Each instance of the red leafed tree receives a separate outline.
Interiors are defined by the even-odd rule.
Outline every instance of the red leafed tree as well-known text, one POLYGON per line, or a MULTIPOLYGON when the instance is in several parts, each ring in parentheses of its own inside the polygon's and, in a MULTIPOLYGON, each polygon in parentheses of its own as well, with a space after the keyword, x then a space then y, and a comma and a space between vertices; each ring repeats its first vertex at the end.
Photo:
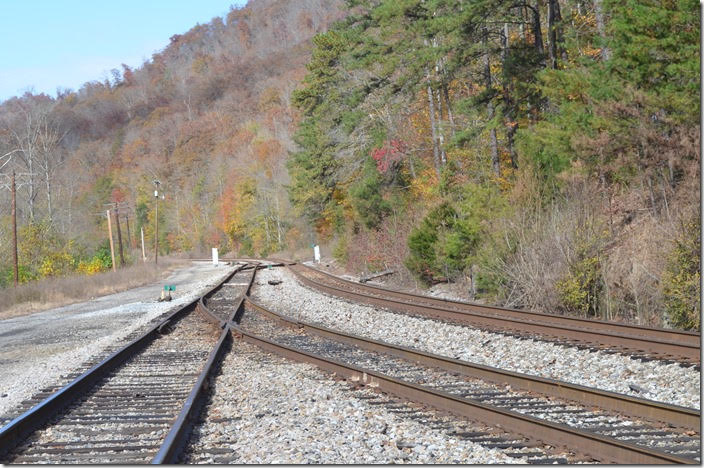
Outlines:
POLYGON ((383 146, 372 150, 371 155, 375 161, 377 166, 377 170, 382 174, 386 174, 390 170, 396 168, 404 156, 405 152, 405 146, 402 141, 394 139, 395 140, 386 141, 383 146))
POLYGON ((126 198, 124 193, 121 189, 117 187, 113 189, 112 194, 112 201, 118 203, 125 201, 126 198))

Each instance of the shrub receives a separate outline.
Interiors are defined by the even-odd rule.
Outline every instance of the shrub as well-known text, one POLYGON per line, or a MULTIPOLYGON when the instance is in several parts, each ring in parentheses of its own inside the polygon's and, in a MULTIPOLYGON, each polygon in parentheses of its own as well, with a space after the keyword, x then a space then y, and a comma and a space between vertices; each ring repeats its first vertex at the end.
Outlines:
POLYGON ((109 247, 109 244, 106 240, 98 249, 92 258, 78 262, 76 267, 76 271, 83 274, 91 275, 108 270, 112 268, 112 260, 109 247))
POLYGON ((91 275, 107 270, 105 269, 103 262, 99 257, 94 257, 89 260, 81 260, 77 266, 76 271, 82 274, 91 275))
MULTIPOLYGON (((18 277, 19 283, 26 283, 34 280, 39 278, 27 265, 20 264, 18 267, 18 277)), ((2 276, 0 279, 0 286, 6 287, 14 284, 14 270, 11 266, 2 271, 2 276)))
POLYGON ((346 236, 342 234, 339 238, 334 248, 332 253, 334 258, 341 264, 346 265, 348 261, 349 257, 348 252, 348 240, 346 236))
POLYGON ((358 214, 359 217, 365 226, 370 229, 377 228, 385 215, 386 217, 391 211, 389 203, 383 199, 381 193, 382 179, 374 164, 374 162, 370 157, 366 162, 362 176, 358 182, 350 188, 350 195, 351 201, 358 214))
POLYGON ((108 241, 105 241, 99 248, 93 258, 96 259, 101 263, 103 271, 112 268, 112 259, 111 255, 108 241))
POLYGON ((570 312, 574 312, 584 316, 591 315, 597 316, 598 310, 598 301, 603 287, 601 279, 601 264, 599 256, 588 253, 582 253, 583 257, 570 266, 569 272, 555 284, 559 297, 564 305, 570 312))
POLYGON ((585 316, 589 315, 596 316, 600 313, 599 302, 604 288, 602 270, 602 246, 605 234, 598 232, 599 223, 591 219, 577 224, 575 234, 573 255, 568 261, 568 271, 555 284, 559 299, 568 311, 585 316))
POLYGON ((44 277, 53 276, 62 276, 74 270, 76 265, 76 260, 70 253, 63 251, 58 252, 53 252, 48 254, 43 260, 39 270, 40 275, 44 277))
POLYGON ((460 221, 458 213, 447 201, 430 211, 423 220, 420 226, 414 229, 408 238, 409 255, 405 262, 408 269, 418 276, 423 282, 430 283, 438 281, 448 281, 466 266, 466 260, 475 242, 475 233, 471 232, 465 224, 460 221))
POLYGON ((475 264, 484 244, 491 244, 494 227, 486 220, 503 216, 509 208, 504 198, 495 186, 469 183, 461 187, 448 187, 444 190, 460 200, 453 204, 447 201, 430 211, 420 225, 412 231, 408 239, 410 254, 406 261, 407 268, 427 283, 439 281, 453 281, 465 274, 468 268, 475 264))
POLYGON ((700 330, 700 262, 699 257, 701 249, 700 233, 700 224, 698 220, 693 220, 685 223, 681 226, 679 235, 675 240, 675 246, 669 256, 667 265, 662 281, 666 318, 671 325, 678 328, 700 330))

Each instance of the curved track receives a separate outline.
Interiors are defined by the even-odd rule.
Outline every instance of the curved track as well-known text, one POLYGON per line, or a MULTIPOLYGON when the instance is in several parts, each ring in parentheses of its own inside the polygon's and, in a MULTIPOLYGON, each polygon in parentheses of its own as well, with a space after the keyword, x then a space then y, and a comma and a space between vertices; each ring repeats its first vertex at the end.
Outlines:
POLYGON ((700 334, 687 331, 653 328, 532 312, 442 299, 402 292, 348 281, 305 265, 288 262, 288 267, 304 285, 331 295, 374 306, 387 308, 393 311, 445 320, 503 333, 535 337, 588 348, 599 349, 627 354, 642 359, 655 359, 677 362, 685 366, 700 366, 700 334))
MULTIPOLYGON (((566 446, 601 461, 624 463, 697 463, 700 449, 698 439, 659 424, 653 424, 593 407, 594 390, 576 386, 571 387, 575 401, 557 399, 550 394, 527 391, 516 385, 507 389, 500 369, 490 378, 485 377, 493 370, 485 368, 483 378, 469 378, 473 371, 465 372, 471 365, 345 334, 297 321, 290 321, 248 300, 245 313, 237 332, 246 340, 290 358, 312 363, 362 383, 379 387, 384 391, 466 417, 497 425, 525 437, 555 446, 566 446), (584 401, 576 394, 581 391, 584 401)), ((619 399, 644 408, 655 406, 660 408, 662 419, 678 419, 683 411, 692 418, 687 424, 698 425, 698 413, 682 408, 664 405, 617 394, 604 395, 617 408, 619 399)), ((532 378, 518 374, 513 376, 515 383, 522 377, 529 383, 532 378)), ((563 383, 547 381, 543 383, 559 387, 563 383)), ((512 442, 521 448, 526 443, 512 442)), ((631 412, 639 413, 635 406, 631 412)), ((477 437, 479 444, 484 439, 477 437)))
MULTIPOLYGON (((551 458, 554 452, 539 449, 546 444, 578 452, 575 462, 587 456, 600 461, 623 463, 697 463, 700 458, 699 415, 697 411, 476 365, 375 341, 296 321, 290 321, 246 299, 257 269, 271 266, 250 262, 243 264, 205 296, 183 307, 158 325, 16 419, 0 429, 0 460, 12 463, 175 463, 179 460, 209 392, 209 382, 234 339, 240 339, 294 360, 312 363, 356 383, 475 421, 479 420, 504 429, 502 437, 488 432, 463 432, 455 426, 451 434, 491 447, 514 451, 511 456, 538 463, 569 462, 564 458, 551 458)), ((397 401, 380 400, 412 417, 427 418, 423 413, 397 401)), ((306 276, 299 272, 300 281, 306 282, 306 276)))

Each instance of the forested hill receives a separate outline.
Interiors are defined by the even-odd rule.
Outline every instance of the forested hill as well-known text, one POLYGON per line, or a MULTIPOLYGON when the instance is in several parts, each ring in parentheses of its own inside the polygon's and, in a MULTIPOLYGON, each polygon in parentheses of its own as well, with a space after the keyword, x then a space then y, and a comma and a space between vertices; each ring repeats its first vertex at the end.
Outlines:
MULTIPOLYGON (((212 246, 239 254, 258 255, 303 248, 317 241, 352 272, 394 269, 393 281, 407 285, 453 284, 465 298, 546 311, 691 328, 699 328, 699 179, 700 46, 699 3, 693 0, 389 0, 252 0, 248 6, 173 38, 171 44, 138 69, 115 70, 111 81, 90 83, 56 97, 24 95, 0 105, 0 154, 16 151, 12 163, 19 172, 31 172, 19 191, 21 258, 24 278, 105 267, 105 203, 122 200, 133 209, 133 232, 144 226, 147 245, 153 243, 154 208, 152 179, 161 179, 166 198, 159 208, 159 237, 163 252, 203 250, 212 246)), ((2 262, 9 260, 9 210, 2 208, 2 262)))
MULTIPOLYGON (((136 241, 143 226, 148 253, 153 257, 155 209, 152 180, 160 180, 165 199, 158 208, 161 254, 178 251, 208 250, 212 247, 261 252, 273 251, 296 235, 284 186, 287 180, 285 160, 293 145, 292 139, 297 113, 290 103, 290 95, 305 74, 305 66, 311 54, 311 38, 345 14, 341 0, 257 0, 242 8, 171 38, 171 43, 136 70, 117 64, 110 80, 86 82, 78 91, 62 91, 57 98, 29 94, 0 103, 0 156, 12 152, 12 161, 2 169, 4 184, 11 169, 18 171, 18 212, 21 280, 63 274, 75 269, 91 273, 110 266, 105 211, 109 202, 123 202, 121 225, 125 237, 128 212, 132 239, 136 241)), ((9 190, 2 190, 0 213, 0 280, 5 284, 12 279, 9 190)), ((129 260, 142 256, 136 250, 129 260)))
POLYGON ((333 239, 334 254, 352 270, 394 268, 406 279, 417 278, 426 283, 455 282, 464 286, 466 296, 514 306, 660 325, 666 322, 682 327, 699 327, 699 182, 700 42, 698 1, 624 0, 384 0, 348 2, 360 10, 317 38, 308 73, 293 99, 305 116, 295 137, 300 148, 289 161, 292 200, 300 212, 316 225, 319 235, 333 239))

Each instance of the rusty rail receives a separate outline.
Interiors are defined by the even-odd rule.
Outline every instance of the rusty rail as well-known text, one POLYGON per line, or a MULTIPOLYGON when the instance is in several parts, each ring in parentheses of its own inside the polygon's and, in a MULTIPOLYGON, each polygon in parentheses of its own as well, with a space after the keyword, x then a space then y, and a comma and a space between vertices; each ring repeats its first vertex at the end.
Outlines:
POLYGON ((412 361, 500 384, 509 384, 514 388, 577 402, 583 405, 593 406, 652 421, 662 422, 687 429, 699 430, 701 421, 700 411, 690 408, 667 404, 551 379, 528 375, 450 358, 341 332, 324 327, 297 320, 292 320, 266 308, 247 298, 246 304, 268 317, 294 329, 298 328, 331 339, 351 344, 369 350, 388 354, 412 361))
POLYGON ((203 368, 196 383, 191 391, 180 412, 155 457, 151 460, 151 464, 176 464, 186 445, 192 429, 196 423, 201 409, 204 405, 207 394, 207 388, 208 378, 213 374, 222 356, 226 352, 227 346, 231 341, 230 328, 226 326, 203 368))
POLYGON ((415 314, 433 318, 459 322, 506 332, 517 332, 554 339, 578 342, 594 347, 608 347, 622 351, 645 353, 655 358, 671 359, 700 364, 700 334, 684 331, 653 328, 553 315, 435 298, 400 292, 363 284, 354 283, 301 264, 289 264, 289 268, 302 283, 310 287, 332 295, 375 306, 385 307, 398 312, 415 314), (321 275, 325 281, 316 281, 311 275, 321 275))
POLYGON ((497 425, 508 431, 527 435, 531 438, 552 445, 570 447, 603 462, 630 464, 693 464, 693 460, 641 447, 564 425, 501 409, 470 400, 457 397, 442 391, 430 389, 358 367, 292 348, 252 334, 232 323, 231 330, 235 337, 249 343, 256 345, 265 350, 296 361, 313 364, 326 371, 330 372, 357 383, 376 387, 380 390, 463 417, 488 424, 497 425))

